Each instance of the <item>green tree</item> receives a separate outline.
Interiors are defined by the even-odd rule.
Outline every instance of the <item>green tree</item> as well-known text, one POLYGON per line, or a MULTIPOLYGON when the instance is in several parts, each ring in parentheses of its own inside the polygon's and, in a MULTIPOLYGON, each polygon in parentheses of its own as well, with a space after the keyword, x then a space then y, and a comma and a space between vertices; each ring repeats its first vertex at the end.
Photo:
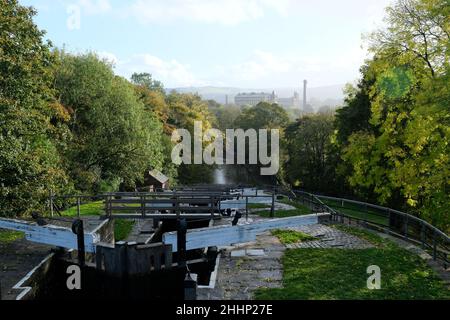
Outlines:
POLYGON ((131 77, 131 82, 136 85, 144 87, 152 91, 159 91, 159 92, 164 94, 165 93, 163 84, 159 81, 153 79, 151 74, 147 73, 134 73, 131 77))
POLYGON ((285 146, 288 156, 285 163, 285 171, 286 181, 293 186, 312 191, 332 193, 336 193, 336 185, 335 168, 337 160, 334 155, 335 151, 333 147, 334 119, 331 114, 318 114, 302 117, 296 122, 288 126, 285 133, 285 146))
POLYGON ((370 68, 375 76, 375 81, 369 88, 371 114, 369 122, 374 131, 359 131, 350 135, 347 146, 343 149, 343 160, 353 168, 348 182, 358 191, 370 190, 377 195, 377 200, 381 203, 407 210, 420 216, 445 230, 450 227, 450 218, 448 214, 449 199, 449 112, 449 44, 448 1, 432 0, 400 0, 387 10, 387 29, 376 32, 371 36, 371 49, 377 58, 370 62, 370 68))
MULTIPOLYGON (((234 128, 239 128, 244 130, 253 129, 257 131, 260 129, 276 129, 280 130, 280 144, 283 139, 284 131, 289 122, 289 117, 285 109, 278 105, 265 102, 262 102, 253 107, 243 108, 242 111, 236 119, 234 123, 234 128)), ((275 184, 282 181, 283 175, 283 166, 276 176, 260 176, 260 165, 250 165, 248 159, 248 155, 247 153, 246 165, 236 165, 235 168, 236 173, 235 174, 234 180, 244 183, 262 183, 275 184)), ((284 161, 285 156, 283 150, 280 148, 280 158, 279 162, 281 165, 284 161)), ((248 141, 246 141, 246 150, 249 150, 248 141)), ((270 147, 270 138, 268 144, 270 147)), ((235 143, 235 149, 237 146, 235 143)))
POLYGON ((235 126, 244 129, 277 129, 284 128, 289 121, 289 118, 285 110, 277 104, 271 104, 266 102, 262 102, 253 107, 244 109, 235 121, 235 126))
POLYGON ((161 169, 162 159, 162 146, 161 141, 162 127, 157 118, 151 110, 146 110, 136 94, 132 85, 125 79, 115 76, 110 65, 98 59, 97 55, 91 54, 76 56, 60 52, 60 58, 59 67, 56 73, 56 85, 62 104, 72 111, 72 119, 70 125, 74 138, 69 146, 69 150, 67 154, 68 168, 79 190, 99 191, 101 186, 105 186, 111 189, 117 189, 119 182, 132 187, 136 181, 142 180, 145 170, 152 168, 161 169))
POLYGON ((32 20, 36 12, 31 8, 20 6, 16 0, 2 0, 0 7, 0 211, 2 215, 12 216, 26 214, 33 210, 44 210, 50 189, 62 192, 69 183, 61 164, 59 150, 63 148, 65 140, 68 135, 65 124, 69 117, 65 109, 55 101, 51 88, 52 80, 51 66, 53 59, 50 50, 51 44, 42 40, 44 32, 38 29, 32 20))

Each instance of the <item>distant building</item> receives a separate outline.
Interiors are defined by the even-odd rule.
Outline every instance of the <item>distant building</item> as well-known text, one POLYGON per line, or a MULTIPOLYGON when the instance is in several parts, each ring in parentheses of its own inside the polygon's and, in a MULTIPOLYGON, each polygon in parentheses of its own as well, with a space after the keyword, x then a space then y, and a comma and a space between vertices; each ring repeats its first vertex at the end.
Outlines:
POLYGON ((294 92, 294 93, 293 97, 285 98, 278 98, 276 99, 276 103, 285 108, 299 108, 300 106, 300 97, 298 92, 294 92))
POLYGON ((252 92, 254 93, 240 93, 236 96, 235 97, 235 104, 239 106, 243 106, 247 105, 254 106, 261 102, 275 103, 277 99, 275 92, 269 93, 260 92, 262 93, 256 93, 252 92))

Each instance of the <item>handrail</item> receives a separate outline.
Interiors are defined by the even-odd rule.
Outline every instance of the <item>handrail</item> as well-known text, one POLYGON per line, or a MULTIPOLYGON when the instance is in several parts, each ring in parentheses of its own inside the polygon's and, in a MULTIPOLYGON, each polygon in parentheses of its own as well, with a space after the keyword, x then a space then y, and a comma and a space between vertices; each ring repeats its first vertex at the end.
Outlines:
POLYGON ((368 207, 390 212, 402 215, 418 222, 425 225, 443 237, 447 239, 446 240, 450 242, 450 237, 444 232, 436 227, 432 225, 428 222, 424 220, 410 214, 400 211, 386 207, 381 206, 363 202, 341 198, 327 196, 319 195, 314 195, 318 198, 321 198, 338 201, 343 201, 359 205, 363 205, 368 207))

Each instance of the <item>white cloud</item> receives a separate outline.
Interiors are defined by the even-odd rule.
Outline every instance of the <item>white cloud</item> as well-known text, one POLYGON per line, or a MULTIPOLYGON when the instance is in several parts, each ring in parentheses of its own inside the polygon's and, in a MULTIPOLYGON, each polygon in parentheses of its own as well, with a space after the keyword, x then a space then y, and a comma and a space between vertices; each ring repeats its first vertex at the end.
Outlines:
POLYGON ((118 58, 112 53, 104 51, 100 51, 102 52, 97 52, 98 57, 105 60, 113 64, 113 65, 117 65, 119 62, 118 58))
POLYGON ((103 58, 113 63, 117 73, 128 78, 135 72, 147 72, 152 74, 154 78, 163 82, 166 87, 180 87, 213 85, 218 86, 235 86, 268 87, 293 86, 298 85, 305 77, 317 86, 340 83, 353 80, 357 76, 359 67, 364 61, 366 54, 364 50, 357 46, 339 54, 334 54, 330 56, 312 56, 278 55, 272 52, 256 50, 245 60, 237 64, 211 66, 207 75, 199 76, 197 70, 193 70, 190 65, 174 59, 164 59, 148 53, 132 55, 128 60, 120 60, 114 54, 107 52, 98 52, 99 57, 103 58))
POLYGON ((77 5, 81 8, 83 12, 89 15, 93 15, 106 13, 110 11, 112 8, 111 4, 110 4, 109 0, 78 0, 76 4, 77 5))
POLYGON ((255 84, 268 87, 294 85, 305 78, 311 79, 314 82, 323 85, 330 83, 341 83, 347 81, 342 79, 352 80, 358 73, 359 66, 363 63, 366 56, 366 51, 358 46, 338 53, 332 53, 328 55, 317 56, 317 55, 306 56, 292 55, 278 55, 271 52, 256 50, 245 61, 229 66, 217 66, 213 69, 215 73, 210 80, 213 82, 221 81, 233 87, 236 83, 253 86, 255 84))
POLYGON ((191 22, 210 23, 216 23, 224 25, 236 25, 240 23, 257 19, 264 17, 268 11, 273 11, 279 14, 285 15, 289 12, 288 8, 292 0, 194 0, 136 0, 128 9, 128 14, 135 17, 142 23, 168 23, 179 20, 191 22))
POLYGON ((139 54, 131 56, 131 58, 125 61, 117 60, 116 67, 118 73, 129 78, 133 72, 147 72, 152 74, 154 78, 163 82, 166 87, 199 86, 207 84, 196 77, 191 70, 190 65, 182 63, 174 59, 170 60, 165 60, 150 54, 139 54))

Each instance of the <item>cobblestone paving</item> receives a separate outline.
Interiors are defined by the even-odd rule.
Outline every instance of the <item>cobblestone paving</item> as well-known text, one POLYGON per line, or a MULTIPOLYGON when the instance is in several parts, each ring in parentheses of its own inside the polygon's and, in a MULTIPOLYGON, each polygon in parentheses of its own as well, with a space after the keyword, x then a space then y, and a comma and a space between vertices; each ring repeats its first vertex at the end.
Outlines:
MULTIPOLYGON (((280 243, 277 237, 272 236, 269 231, 257 237, 255 242, 224 248, 220 256, 217 278, 214 289, 204 288, 198 288, 198 300, 247 300, 252 299, 255 291, 259 288, 278 288, 282 287, 282 267, 281 258, 287 247, 280 243), (264 251, 264 255, 250 255, 256 251, 252 250, 264 251)), ((308 226, 293 227, 292 230, 300 231, 321 239, 316 241, 301 243, 287 246, 290 248, 333 248, 362 249, 372 247, 370 243, 356 237, 323 225, 312 225, 308 226)))
POLYGON ((292 230, 299 231, 318 238, 318 241, 311 241, 287 245, 288 248, 331 248, 354 249, 364 249, 369 248, 374 246, 366 241, 355 236, 345 233, 334 228, 329 227, 324 225, 313 225, 311 226, 305 226, 290 228, 292 230))

